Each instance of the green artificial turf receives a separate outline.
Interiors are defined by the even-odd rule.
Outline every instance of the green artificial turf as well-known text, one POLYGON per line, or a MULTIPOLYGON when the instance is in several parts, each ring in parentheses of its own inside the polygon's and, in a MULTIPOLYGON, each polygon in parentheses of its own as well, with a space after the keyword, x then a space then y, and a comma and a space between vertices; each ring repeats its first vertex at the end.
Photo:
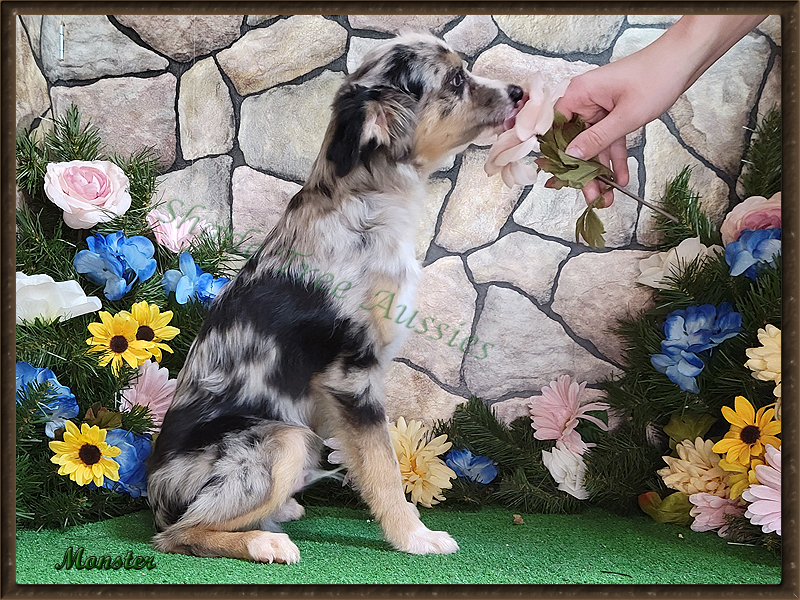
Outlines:
POLYGON ((781 579, 780 559, 763 548, 729 545, 712 532, 696 533, 687 528, 657 523, 644 515, 624 518, 593 508, 579 515, 524 514, 524 524, 514 525, 511 510, 489 507, 477 512, 461 512, 439 508, 422 511, 422 519, 430 528, 448 530, 461 546, 457 554, 442 556, 412 556, 394 551, 382 540, 379 527, 365 511, 339 508, 309 507, 305 518, 284 527, 301 551, 301 561, 296 565, 257 564, 239 560, 202 558, 156 553, 148 544, 154 530, 149 511, 61 531, 17 531, 17 584, 79 583, 84 584, 565 584, 779 584, 781 579), (69 547, 85 547, 85 555, 152 556, 155 568, 106 570, 55 569, 69 547))

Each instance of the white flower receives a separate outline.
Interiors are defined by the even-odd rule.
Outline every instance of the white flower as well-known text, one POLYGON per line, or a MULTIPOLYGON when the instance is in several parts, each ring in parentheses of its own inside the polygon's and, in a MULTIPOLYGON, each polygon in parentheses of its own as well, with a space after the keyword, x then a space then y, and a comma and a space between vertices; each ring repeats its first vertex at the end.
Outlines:
POLYGON ((86 296, 83 290, 77 282, 72 280, 61 282, 55 282, 52 277, 43 274, 39 275, 28 276, 21 272, 16 272, 16 321, 18 325, 25 321, 33 321, 37 316, 45 322, 53 320, 58 317, 65 319, 100 310, 102 306, 100 299, 94 296, 86 296))
POLYGON ((703 263, 716 253, 725 251, 721 246, 715 245, 707 247, 701 243, 699 237, 684 239, 679 245, 666 252, 655 253, 646 259, 640 261, 639 266, 641 274, 637 281, 641 284, 660 289, 667 289, 671 286, 666 278, 678 276, 686 267, 699 257, 703 263))
POLYGON ((71 161, 59 163, 51 163, 47 165, 44 181, 44 190, 48 198, 62 210, 64 222, 73 229, 88 229, 102 222, 106 222, 125 213, 130 208, 129 180, 120 167, 108 161, 71 161))
POLYGON ((551 451, 542 451, 542 461, 555 481, 559 484, 557 488, 581 500, 586 500, 590 496, 584 486, 584 480, 586 469, 582 456, 566 448, 560 440, 551 451))

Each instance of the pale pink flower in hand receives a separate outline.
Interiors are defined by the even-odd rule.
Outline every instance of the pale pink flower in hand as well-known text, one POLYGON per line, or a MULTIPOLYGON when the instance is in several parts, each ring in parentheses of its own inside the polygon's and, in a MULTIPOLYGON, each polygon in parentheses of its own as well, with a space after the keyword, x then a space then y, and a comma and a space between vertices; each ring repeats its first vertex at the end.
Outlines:
POLYGON ((148 361, 139 366, 139 374, 132 386, 121 391, 120 410, 130 410, 133 406, 138 405, 149 407, 151 416, 156 427, 160 429, 164 416, 172 401, 175 391, 177 379, 169 379, 169 372, 167 368, 161 368, 156 362, 148 361))
POLYGON ((185 219, 181 222, 178 216, 171 220, 167 220, 166 216, 156 209, 152 209, 146 216, 146 221, 151 228, 158 243, 177 254, 185 250, 196 236, 198 232, 203 230, 207 225, 204 221, 195 219, 185 219))
POLYGON ((754 484, 742 492, 742 499, 750 503, 744 515, 755 525, 760 525, 764 533, 775 532, 781 536, 781 450, 775 448, 771 445, 766 445, 765 449, 767 464, 755 466, 756 477, 760 484, 754 484))
POLYGON ((538 170, 535 166, 520 161, 538 146, 537 135, 544 134, 552 127, 555 103, 565 92, 570 80, 564 80, 551 90, 546 89, 541 75, 537 72, 529 76, 525 86, 525 94, 522 100, 522 106, 517 115, 513 126, 501 134, 490 150, 484 170, 490 176, 500 173, 505 184, 510 187, 516 184, 529 185, 536 181, 538 170))
POLYGON ((690 502, 694 505, 689 514, 695 518, 691 525, 693 531, 701 532, 719 529, 718 533, 719 537, 725 537, 728 527, 725 520, 725 515, 730 514, 741 515, 745 514, 745 508, 739 499, 725 498, 706 493, 696 493, 689 496, 690 502))
POLYGON ((530 406, 530 411, 535 438, 541 440, 554 440, 562 442, 567 449, 581 455, 594 444, 586 444, 575 429, 581 418, 591 422, 606 432, 609 428, 599 418, 586 414, 590 411, 607 410, 609 405, 602 402, 593 402, 581 406, 579 399, 580 394, 586 386, 586 382, 579 384, 568 375, 563 375, 542 389, 542 396, 534 399, 530 406))

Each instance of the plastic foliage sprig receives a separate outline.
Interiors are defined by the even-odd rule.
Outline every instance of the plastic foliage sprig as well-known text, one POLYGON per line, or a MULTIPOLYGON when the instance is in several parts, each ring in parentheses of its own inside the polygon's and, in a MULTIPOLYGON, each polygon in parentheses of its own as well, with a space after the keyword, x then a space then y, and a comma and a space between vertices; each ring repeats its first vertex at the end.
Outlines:
MULTIPOLYGON (((619 190, 638 202, 678 223, 677 218, 626 190, 613 181, 613 172, 599 161, 597 157, 588 160, 580 159, 568 155, 565 151, 574 138, 587 127, 581 116, 576 115, 569 122, 561 112, 555 111, 552 128, 544 134, 538 136, 541 151, 544 156, 535 161, 541 169, 554 175, 553 188, 558 189, 565 187, 581 189, 590 181, 596 179, 609 187, 619 190)), ((604 227, 594 210, 602 205, 602 195, 588 206, 576 222, 576 242, 581 236, 592 248, 601 248, 605 246, 603 237, 604 227)))
POLYGON ((537 165, 543 170, 555 175, 554 189, 560 189, 566 187, 581 189, 590 181, 600 176, 614 177, 612 171, 601 163, 596 157, 588 160, 579 159, 568 155, 565 151, 570 142, 586 128, 585 122, 577 115, 569 122, 561 112, 555 111, 553 124, 550 130, 539 136, 540 150, 545 157, 536 160, 537 165))
POLYGON ((578 243, 581 236, 591 248, 605 248, 605 244, 603 236, 605 232, 604 226, 602 222, 595 212, 594 208, 601 208, 604 199, 601 194, 596 200, 592 202, 580 216, 576 223, 575 238, 578 243))

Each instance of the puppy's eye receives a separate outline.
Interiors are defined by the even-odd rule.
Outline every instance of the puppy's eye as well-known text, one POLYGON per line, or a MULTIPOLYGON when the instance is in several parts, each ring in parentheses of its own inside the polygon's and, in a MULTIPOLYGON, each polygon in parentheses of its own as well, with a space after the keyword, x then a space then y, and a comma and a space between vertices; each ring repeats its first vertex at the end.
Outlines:
POLYGON ((463 86, 465 80, 462 72, 457 72, 453 77, 451 81, 451 86, 452 84, 455 88, 459 88, 463 86))

